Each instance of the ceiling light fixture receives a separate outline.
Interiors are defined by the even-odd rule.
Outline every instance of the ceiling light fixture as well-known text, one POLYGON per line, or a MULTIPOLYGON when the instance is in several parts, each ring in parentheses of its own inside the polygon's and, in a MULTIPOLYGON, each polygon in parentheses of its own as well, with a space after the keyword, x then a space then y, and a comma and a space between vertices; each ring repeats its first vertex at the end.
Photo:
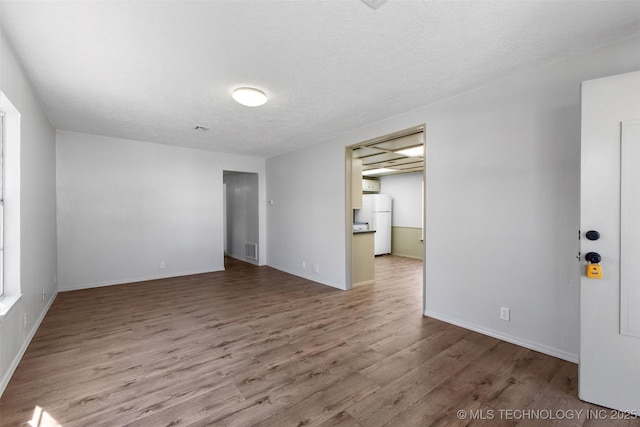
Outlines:
POLYGON ((387 168, 377 168, 379 169, 364 170, 362 173, 364 176, 380 174, 392 172, 396 172, 396 170, 387 168))
POLYGON ((418 145, 420 146, 417 146, 405 149, 394 151, 394 153, 400 154, 409 157, 423 157, 424 155, 424 146, 422 145, 418 145))
POLYGON ((242 88, 235 89, 232 94, 232 97, 239 103, 246 106, 253 107, 263 105, 267 100, 266 94, 263 92, 257 89, 249 87, 240 87, 242 88))

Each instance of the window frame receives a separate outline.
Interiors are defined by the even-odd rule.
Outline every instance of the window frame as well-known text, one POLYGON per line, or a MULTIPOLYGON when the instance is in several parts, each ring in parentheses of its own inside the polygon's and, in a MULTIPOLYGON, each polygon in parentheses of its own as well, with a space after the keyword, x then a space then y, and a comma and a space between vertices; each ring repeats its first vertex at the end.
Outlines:
POLYGON ((5 176, 4 172, 5 170, 4 163, 5 159, 4 152, 5 143, 4 120, 5 115, 4 111, 0 109, 0 297, 4 295, 4 268, 5 264, 4 249, 4 235, 5 215, 4 204, 5 176))

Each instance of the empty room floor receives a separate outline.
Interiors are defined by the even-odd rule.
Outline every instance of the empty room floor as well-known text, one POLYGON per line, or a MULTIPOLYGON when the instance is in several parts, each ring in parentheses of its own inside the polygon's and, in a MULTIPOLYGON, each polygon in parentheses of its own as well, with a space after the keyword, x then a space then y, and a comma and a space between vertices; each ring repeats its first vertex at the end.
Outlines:
MULTIPOLYGON (((226 271, 177 278, 59 293, 0 400, 0 426, 24 425, 35 416, 66 426, 251 426, 321 426, 536 425, 591 425, 586 413, 604 409, 577 400, 577 365, 426 317, 422 316, 422 262, 406 258, 386 256, 376 259, 376 283, 344 292, 275 270, 226 259, 226 271), (524 414, 542 416, 553 413, 556 420, 525 419, 524 414), (558 419, 557 414, 568 416, 575 410, 574 419, 558 419)), ((637 420, 608 421, 596 425, 637 425, 637 420)))

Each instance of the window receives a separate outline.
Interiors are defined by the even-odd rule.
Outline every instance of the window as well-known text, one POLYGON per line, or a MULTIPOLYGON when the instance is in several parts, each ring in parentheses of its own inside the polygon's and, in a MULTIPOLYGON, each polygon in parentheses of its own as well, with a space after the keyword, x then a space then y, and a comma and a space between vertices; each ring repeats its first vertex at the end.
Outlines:
POLYGON ((4 112, 0 109, 0 296, 4 295, 4 180, 4 128, 3 124, 4 118, 4 112))

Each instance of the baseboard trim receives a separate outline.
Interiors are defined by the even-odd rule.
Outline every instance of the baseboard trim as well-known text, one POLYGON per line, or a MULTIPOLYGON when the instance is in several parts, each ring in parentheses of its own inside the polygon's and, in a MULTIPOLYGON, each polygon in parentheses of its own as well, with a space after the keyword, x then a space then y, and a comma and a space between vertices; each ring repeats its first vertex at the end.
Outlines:
POLYGON ((369 285, 375 283, 375 278, 374 280, 370 280, 357 283, 354 283, 353 286, 354 287, 369 285))
POLYGON ((289 274, 324 285, 328 286, 342 290, 346 290, 343 285, 338 285, 334 283, 326 281, 321 280, 316 277, 308 275, 303 275, 298 272, 293 271, 285 268, 274 265, 267 265, 270 267, 283 272, 289 274))
POLYGON ((416 256, 412 255, 405 254, 392 252, 391 255, 403 257, 423 261, 423 257, 416 256))
POLYGON ((45 306, 40 316, 36 320, 33 327, 25 339, 21 347, 9 367, 0 384, 0 396, 1 398, 6 388, 17 368, 39 327, 54 301, 57 296, 58 292, 56 291, 49 300, 45 306))
POLYGON ((163 279, 184 276, 207 273, 222 271, 224 270, 224 266, 217 266, 212 269, 202 269, 179 272, 168 274, 146 276, 131 278, 121 279, 113 281, 97 282, 84 285, 59 285, 59 292, 78 290, 94 288, 108 286, 126 284, 145 281, 163 279))
POLYGON ((225 252, 225 256, 238 260, 242 262, 245 262, 253 265, 260 266, 259 262, 256 260, 251 259, 243 256, 237 256, 232 254, 226 253, 225 252))
POLYGON ((498 339, 532 350, 574 363, 579 363, 579 355, 566 352, 553 348, 506 334, 474 325, 431 310, 426 309, 424 315, 439 320, 498 339))

